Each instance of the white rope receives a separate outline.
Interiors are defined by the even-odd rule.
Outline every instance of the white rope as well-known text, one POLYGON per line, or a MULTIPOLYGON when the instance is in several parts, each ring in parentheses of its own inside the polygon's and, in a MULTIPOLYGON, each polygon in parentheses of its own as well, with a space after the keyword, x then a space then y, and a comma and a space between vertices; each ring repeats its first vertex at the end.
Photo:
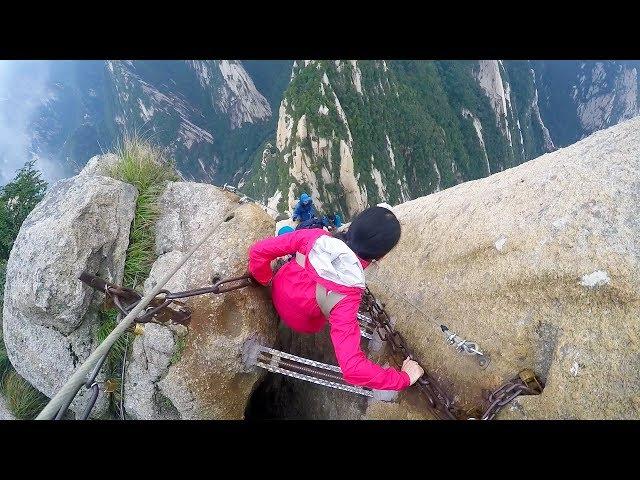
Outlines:
POLYGON ((54 418, 60 408, 70 397, 75 395, 79 387, 85 383, 86 379, 96 364, 109 350, 117 340, 133 322, 140 312, 151 302, 170 279, 191 256, 211 235, 230 216, 233 209, 229 208, 224 214, 223 219, 212 226, 205 234, 156 285, 136 306, 114 329, 67 381, 36 418, 36 420, 49 420, 54 418))

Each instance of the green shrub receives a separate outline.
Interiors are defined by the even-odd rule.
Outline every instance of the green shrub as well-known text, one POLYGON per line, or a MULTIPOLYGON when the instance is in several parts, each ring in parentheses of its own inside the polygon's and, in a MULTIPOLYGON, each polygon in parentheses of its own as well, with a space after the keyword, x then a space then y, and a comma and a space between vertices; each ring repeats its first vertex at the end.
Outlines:
POLYGON ((31 160, 18 170, 13 180, 0 188, 0 258, 7 259, 22 224, 28 215, 43 197, 48 184, 40 178, 41 172, 35 168, 35 160, 31 160))

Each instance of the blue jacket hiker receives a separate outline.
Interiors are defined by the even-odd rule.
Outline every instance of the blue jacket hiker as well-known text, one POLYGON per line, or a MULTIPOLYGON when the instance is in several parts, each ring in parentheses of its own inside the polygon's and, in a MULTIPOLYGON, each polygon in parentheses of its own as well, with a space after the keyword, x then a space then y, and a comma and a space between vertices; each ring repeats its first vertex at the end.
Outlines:
POLYGON ((315 211, 314 207, 312 203, 312 198, 308 195, 306 193, 302 193, 293 213, 292 220, 296 221, 297 220, 303 222, 312 218, 315 216, 315 211))

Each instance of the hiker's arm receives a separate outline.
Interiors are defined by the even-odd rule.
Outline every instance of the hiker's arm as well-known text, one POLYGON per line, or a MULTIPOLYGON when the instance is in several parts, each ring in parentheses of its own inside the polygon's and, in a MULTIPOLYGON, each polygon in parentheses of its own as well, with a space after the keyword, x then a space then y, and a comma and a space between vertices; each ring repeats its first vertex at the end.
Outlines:
POLYGON ((380 390, 402 390, 410 385, 410 379, 408 374, 397 370, 391 367, 384 368, 368 359, 360 347, 361 335, 357 317, 360 301, 359 296, 348 296, 342 300, 331 310, 329 318, 331 339, 334 347, 337 360, 346 381, 352 385, 364 386, 380 390))
POLYGON ((290 254, 294 254, 305 240, 308 234, 303 230, 299 230, 274 237, 270 237, 259 241, 253 244, 249 249, 249 264, 248 268, 249 272, 257 281, 263 285, 267 285, 272 278, 271 261, 279 257, 290 254))
POLYGON ((294 221, 298 218, 300 218, 300 214, 301 204, 302 203, 298 202, 295 207, 293 212, 292 219, 294 221))

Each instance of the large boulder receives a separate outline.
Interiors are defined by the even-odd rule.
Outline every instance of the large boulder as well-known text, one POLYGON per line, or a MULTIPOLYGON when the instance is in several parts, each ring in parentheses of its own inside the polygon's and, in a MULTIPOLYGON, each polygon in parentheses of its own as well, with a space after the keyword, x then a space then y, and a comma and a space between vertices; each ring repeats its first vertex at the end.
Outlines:
MULTIPOLYGON (((277 332, 277 320, 267 290, 261 287, 248 287, 240 290, 218 295, 211 294, 187 299, 193 313, 188 329, 151 324, 146 326, 144 334, 134 340, 131 359, 127 368, 125 387, 125 408, 129 416, 136 419, 241 419, 254 385, 262 376, 262 372, 248 366, 243 360, 243 349, 253 341, 272 346, 277 332)), ((145 291, 150 291, 210 226, 221 220, 230 207, 234 217, 223 223, 178 271, 164 287, 171 291, 179 291, 209 285, 214 280, 241 275, 246 271, 248 247, 257 240, 273 234, 274 221, 255 204, 240 204, 238 196, 211 185, 185 182, 170 182, 160 199, 161 214, 156 227, 156 252, 158 258, 145 285, 145 291)))
MULTIPOLYGON (((3 318, 4 340, 10 360, 18 373, 47 396, 53 396, 95 347, 95 340, 98 323, 98 304, 103 296, 81 283, 78 278, 83 269, 116 283, 121 283, 131 223, 134 215, 137 192, 133 186, 104 176, 96 175, 80 175, 56 182, 25 220, 16 239, 7 264, 3 318)), ((83 388, 70 407, 76 411, 84 406, 87 391, 83 388)), ((94 412, 98 415, 105 404, 102 396, 94 412)))
MULTIPOLYGON (((398 329, 423 361, 461 406, 479 405, 486 390, 493 389, 525 367, 533 368, 546 385, 542 395, 521 397, 497 418, 550 419, 640 419, 640 220, 640 117, 594 134, 577 143, 508 170, 399 205, 393 209, 403 226, 400 244, 380 262, 380 270, 367 278, 370 286, 395 317, 398 329), (467 340, 475 341, 492 361, 482 369, 474 357, 459 354, 446 343, 439 325, 444 324, 467 340)), ((408 418, 406 409, 378 404, 368 418, 408 418)), ((416 394, 410 390, 403 394, 404 402, 416 394)))

